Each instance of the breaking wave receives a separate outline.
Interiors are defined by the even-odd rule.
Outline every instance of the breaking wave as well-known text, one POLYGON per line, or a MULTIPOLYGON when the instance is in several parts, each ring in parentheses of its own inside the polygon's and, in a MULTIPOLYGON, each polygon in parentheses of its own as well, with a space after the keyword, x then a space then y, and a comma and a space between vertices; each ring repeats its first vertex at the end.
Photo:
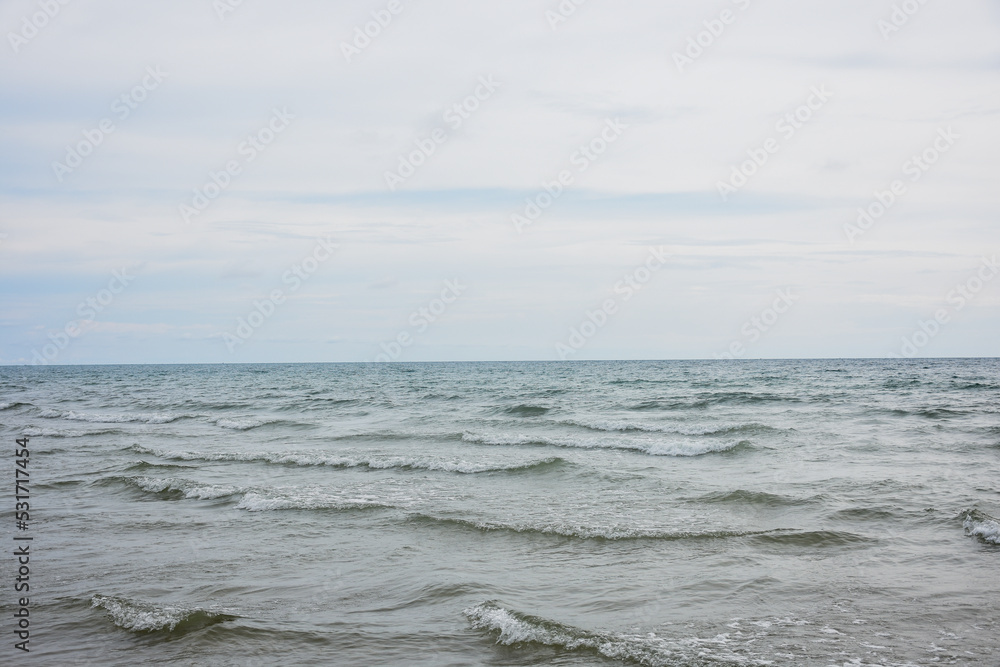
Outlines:
POLYGON ((779 430, 759 423, 729 424, 690 426, 679 424, 637 422, 626 420, 605 419, 601 420, 566 420, 559 423, 602 432, 635 432, 658 433, 698 436, 727 435, 745 433, 757 433, 779 430))
POLYGON ((633 525, 591 526, 552 523, 548 524, 517 522, 480 521, 453 517, 439 517, 414 512, 407 518, 410 522, 415 523, 476 530, 484 532, 505 532, 554 537, 615 541, 632 540, 653 540, 670 541, 693 540, 709 540, 739 538, 764 534, 765 531, 710 530, 701 532, 691 531, 668 531, 661 528, 642 527, 633 525))
POLYGON ((100 485, 121 484, 151 495, 160 500, 229 500, 237 502, 234 508, 253 512, 281 510, 345 510, 391 508, 397 507, 371 495, 352 493, 346 490, 338 493, 332 493, 316 489, 253 488, 224 485, 203 484, 179 478, 157 478, 145 476, 124 477, 114 476, 97 481, 100 485))
POLYGON ((168 452, 135 445, 130 447, 131 451, 177 461, 231 462, 262 463, 310 467, 325 466, 336 468, 366 468, 372 470, 423 470, 473 474, 497 472, 512 472, 551 468, 569 463, 564 458, 552 457, 527 461, 497 462, 468 461, 460 459, 443 459, 432 457, 410 457, 390 455, 367 454, 359 455, 329 454, 321 452, 276 453, 260 452, 221 453, 215 454, 192 452, 168 452))
POLYGON ((724 634, 708 639, 697 638, 669 639, 650 633, 642 635, 617 632, 588 631, 547 619, 520 613, 503 607, 492 600, 463 611, 472 627, 490 633, 498 644, 515 647, 527 644, 539 644, 565 650, 585 652, 616 660, 652 667, 716 664, 766 665, 770 663, 736 652, 729 634, 724 634))
POLYGON ((186 415, 168 413, 160 414, 146 414, 128 413, 115 415, 111 414, 92 414, 74 411, 62 412, 51 410, 44 410, 38 415, 44 418, 59 418, 72 421, 78 421, 94 423, 105 423, 109 424, 120 423, 132 423, 165 424, 173 422, 186 417, 186 415))
POLYGON ((243 492, 239 487, 228 485, 208 485, 177 478, 157 478, 145 476, 137 476, 127 477, 116 476, 101 479, 98 484, 122 484, 159 497, 163 499, 188 499, 211 500, 225 498, 237 495, 243 492))
POLYGON ((69 429, 59 429, 41 428, 30 426, 22 430, 23 435, 29 437, 68 438, 105 435, 115 435, 123 433, 119 429, 109 428, 87 430, 69 429))
POLYGON ((963 524, 967 535, 971 537, 975 537, 985 544, 1000 545, 1000 520, 978 510, 973 509, 967 511, 962 514, 963 524))
POLYGON ((91 607, 104 609, 115 625, 125 630, 140 633, 164 632, 177 633, 187 633, 219 623, 236 620, 236 616, 230 614, 196 608, 160 605, 119 597, 96 595, 91 600, 91 607))

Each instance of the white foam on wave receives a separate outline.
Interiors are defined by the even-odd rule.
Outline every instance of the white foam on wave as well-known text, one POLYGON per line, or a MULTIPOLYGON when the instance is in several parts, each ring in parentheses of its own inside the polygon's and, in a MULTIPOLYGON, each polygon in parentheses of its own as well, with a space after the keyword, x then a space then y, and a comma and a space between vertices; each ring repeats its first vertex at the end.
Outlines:
POLYGON ((140 476, 129 478, 130 482, 142 490, 152 493, 159 493, 167 491, 172 491, 183 493, 185 498, 192 499, 210 500, 228 497, 242 493, 242 488, 228 485, 210 485, 200 484, 176 478, 168 478, 164 479, 140 476))
POLYGON ((72 429, 52 429, 29 426, 22 430, 22 435, 29 437, 68 438, 91 436, 115 434, 119 431, 112 429, 80 430, 72 429))
POLYGON ((173 630, 179 623, 183 621, 190 611, 179 607, 157 607, 149 604, 139 603, 120 598, 101 596, 95 596, 92 600, 92 607, 105 609, 117 626, 130 631, 142 631, 173 630))
POLYGON ((317 490, 292 490, 283 492, 279 491, 252 491, 246 493, 235 508, 253 512, 288 510, 318 510, 323 509, 342 510, 384 508, 393 507, 372 496, 355 496, 325 493, 317 490))
POLYGON ((687 443, 683 442, 671 443, 656 443, 641 449, 654 456, 666 456, 687 457, 698 456, 711 453, 719 453, 733 450, 739 447, 749 445, 749 441, 734 441, 711 443, 687 443))
POLYGON ((464 441, 499 446, 512 445, 547 445, 566 448, 619 450, 639 452, 654 456, 689 457, 728 451, 750 444, 747 440, 720 442, 663 442, 643 440, 617 439, 613 440, 603 439, 588 440, 505 434, 476 434, 467 432, 463 436, 464 441))
POLYGON ((755 423, 726 423, 707 425, 689 425, 662 423, 640 422, 622 419, 574 419, 559 422, 568 425, 572 425, 605 432, 627 432, 632 431, 650 433, 659 433, 696 436, 718 435, 744 429, 764 427, 755 423))
MULTIPOLYGON (((155 494, 170 492, 182 494, 185 499, 202 500, 215 500, 239 497, 235 509, 257 512, 283 510, 345 510, 379 508, 393 508, 398 506, 377 496, 347 489, 330 492, 319 488, 271 487, 242 487, 220 484, 205 484, 175 477, 159 478, 144 476, 121 478, 127 483, 146 492, 155 494)), ((399 497, 400 507, 412 503, 412 498, 399 497)))
POLYGON ((133 423, 164 424, 174 422, 184 416, 170 413, 152 414, 127 413, 123 414, 95 414, 73 411, 64 412, 48 409, 40 411, 39 417, 54 419, 59 418, 72 421, 80 421, 94 423, 133 423))
POLYGON ((653 667, 665 667, 697 660, 699 664, 706 662, 734 663, 748 665, 767 665, 771 662, 734 653, 729 634, 721 634, 709 639, 696 638, 669 639, 650 633, 644 635, 615 632, 591 632, 546 619, 520 614, 504 608, 493 602, 487 602, 463 611, 474 628, 494 633, 498 644, 513 646, 526 643, 535 643, 570 650, 592 650, 608 658, 653 667))
POLYGON ((559 457, 529 460, 517 460, 509 462, 481 461, 471 461, 460 459, 443 459, 432 457, 410 457, 369 453, 357 454, 345 453, 333 454, 322 452, 284 452, 280 453, 260 452, 210 453, 189 451, 171 452, 134 445, 130 448, 134 452, 170 459, 190 461, 264 463, 306 466, 326 466, 342 468, 366 468, 383 470, 394 469, 414 469, 472 474, 521 470, 559 462, 559 457))
POLYGON ((527 521, 506 520, 496 521, 433 516, 425 514, 419 514, 415 516, 434 521, 472 527, 483 532, 508 531, 516 533, 533 533, 554 536, 585 539, 622 540, 650 539, 659 540, 696 540, 738 538, 765 533, 767 531, 750 531, 719 529, 713 530, 709 528, 700 531, 682 530, 672 530, 656 524, 637 522, 624 519, 618 523, 599 525, 586 525, 580 521, 548 520, 542 517, 527 521))
POLYGON ((996 545, 1000 545, 1000 520, 990 516, 978 510, 970 510, 964 513, 963 525, 966 531, 967 535, 975 537, 986 543, 996 545))
POLYGON ((173 631, 181 624, 194 621, 201 626, 235 618, 226 614, 195 608, 188 608, 177 606, 160 606, 124 598, 99 595, 95 595, 91 601, 92 608, 104 608, 116 626, 129 631, 138 632, 173 631))
POLYGON ((279 421, 275 419, 262 419, 246 417, 247 418, 218 418, 211 421, 220 427, 231 430, 245 431, 279 421))
POLYGON ((572 446, 568 441, 542 436, 534 436, 505 434, 494 434, 490 435, 465 432, 462 437, 463 441, 482 444, 502 446, 505 445, 541 445, 564 446, 572 446))

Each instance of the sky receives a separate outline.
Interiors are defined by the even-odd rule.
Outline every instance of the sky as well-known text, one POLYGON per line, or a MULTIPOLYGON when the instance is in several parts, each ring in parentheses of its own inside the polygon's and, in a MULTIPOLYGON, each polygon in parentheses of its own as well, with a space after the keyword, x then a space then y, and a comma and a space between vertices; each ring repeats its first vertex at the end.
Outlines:
POLYGON ((697 1, 513 0, 484 3, 431 0, 334 1, 186 0, 147 4, 115 0, 8 0, 0 4, 0 339, 0 364, 187 363, 1000 356, 999 191, 997 157, 1000 146, 1000 5, 994 0, 697 1))

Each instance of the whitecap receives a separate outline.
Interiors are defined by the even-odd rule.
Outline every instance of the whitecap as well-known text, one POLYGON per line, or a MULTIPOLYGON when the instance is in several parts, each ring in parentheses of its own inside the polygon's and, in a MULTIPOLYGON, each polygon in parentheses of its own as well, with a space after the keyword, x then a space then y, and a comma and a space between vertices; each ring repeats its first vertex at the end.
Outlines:
POLYGON ((235 619, 235 616, 216 611, 177 606, 159 605, 112 596, 95 595, 91 601, 91 607, 104 609, 115 625, 126 630, 138 632, 173 631, 183 625, 182 629, 196 629, 217 623, 235 619))
POLYGON ((983 542, 995 545, 1000 545, 1000 520, 997 519, 978 510, 968 510, 963 515, 963 524, 967 535, 976 537, 983 542))

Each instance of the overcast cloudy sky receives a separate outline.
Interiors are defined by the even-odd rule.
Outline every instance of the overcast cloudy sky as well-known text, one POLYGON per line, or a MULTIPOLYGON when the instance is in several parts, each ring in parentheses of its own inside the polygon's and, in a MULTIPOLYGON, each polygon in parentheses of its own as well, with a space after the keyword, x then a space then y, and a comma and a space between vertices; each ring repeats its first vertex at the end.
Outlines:
POLYGON ((0 363, 120 363, 442 360, 951 356, 1000 356, 1000 281, 993 266, 1000 243, 997 152, 1000 147, 1000 6, 997 2, 736 0, 655 2, 383 0, 346 2, 237 0, 6 0, 0 14, 0 363))

